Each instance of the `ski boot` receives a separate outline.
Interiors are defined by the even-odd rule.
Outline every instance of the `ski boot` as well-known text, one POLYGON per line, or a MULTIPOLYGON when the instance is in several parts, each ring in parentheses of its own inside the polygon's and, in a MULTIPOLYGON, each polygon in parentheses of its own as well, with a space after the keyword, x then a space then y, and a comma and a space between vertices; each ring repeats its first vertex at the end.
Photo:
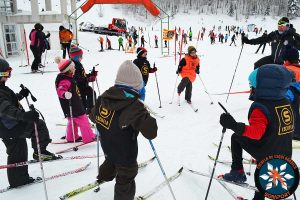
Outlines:
MULTIPOLYGON (((57 156, 54 154, 46 150, 41 152, 41 157, 42 161, 46 161, 53 160, 61 159, 62 157, 61 155, 57 155, 57 156)), ((39 160, 39 157, 38 152, 34 152, 33 155, 33 159, 38 160, 39 160)))
POLYGON ((243 169, 239 170, 231 170, 230 172, 223 175, 223 179, 229 181, 240 183, 242 183, 246 182, 247 178, 245 174, 243 169))

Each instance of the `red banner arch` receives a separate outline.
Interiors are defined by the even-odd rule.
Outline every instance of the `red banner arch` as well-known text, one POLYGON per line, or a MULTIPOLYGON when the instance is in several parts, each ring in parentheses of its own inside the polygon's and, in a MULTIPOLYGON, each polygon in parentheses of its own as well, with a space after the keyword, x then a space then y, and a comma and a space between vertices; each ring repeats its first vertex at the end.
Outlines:
POLYGON ((151 0, 88 0, 82 7, 81 5, 81 10, 85 13, 95 4, 140 4, 144 5, 144 6, 153 16, 157 16, 161 13, 160 12, 157 8, 153 3, 151 0))

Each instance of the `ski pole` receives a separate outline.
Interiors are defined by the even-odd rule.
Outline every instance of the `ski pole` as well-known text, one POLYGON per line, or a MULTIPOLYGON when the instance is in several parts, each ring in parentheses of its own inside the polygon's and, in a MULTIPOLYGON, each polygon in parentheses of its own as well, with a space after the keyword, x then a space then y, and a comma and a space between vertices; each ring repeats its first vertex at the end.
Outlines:
POLYGON ((228 93, 226 100, 226 104, 227 103, 229 96, 229 94, 231 90, 232 86, 235 76, 237 69, 240 59, 243 49, 244 45, 243 43, 242 46, 238 59, 235 69, 232 79, 228 93))
MULTIPOLYGON (((226 128, 223 127, 222 132, 221 138, 220 141, 218 148, 217 154, 216 157, 214 164, 214 165, 211 175, 207 191, 205 198, 205 200, 207 200, 211 185, 215 170, 219 155, 223 140, 225 132, 226 132, 226 128)), ((225 112, 226 113, 228 113, 224 106, 219 102, 218 103, 222 108, 225 112)))
POLYGON ((172 104, 173 102, 175 91, 178 79, 179 75, 180 74, 178 74, 176 79, 174 88, 171 101, 169 104, 172 104))
MULTIPOLYGON (((69 107, 70 113, 71 125, 73 137, 74 146, 75 146, 75 141, 76 143, 75 138, 75 132, 74 128, 73 113, 72 108, 71 99, 69 99, 69 107)), ((79 150, 78 149, 78 147, 74 147, 73 149, 75 151, 79 150)))
MULTIPOLYGON (((99 143, 99 132, 97 132, 97 128, 95 125, 94 129, 96 134, 97 140, 97 161, 98 175, 100 171, 99 167, 100 165, 99 156, 100 158, 99 148, 100 150, 99 143)), ((96 100, 96 94, 94 90, 94 82, 92 82, 93 96, 93 105, 95 108, 96 100)), ((93 191, 97 192, 101 189, 100 188, 99 186, 93 191)), ((95 71, 95 67, 93 67, 93 71, 95 71)))
POLYGON ((43 69, 41 74, 43 75, 46 65, 45 66, 47 54, 47 49, 46 49, 44 61, 44 64, 43 69))
MULTIPOLYGON (((36 140, 38 152, 40 167, 42 175, 44 189, 45 195, 46 200, 48 200, 47 188, 46 185, 44 172, 42 160, 41 156, 41 152, 40 148, 39 139, 38 133, 37 126, 36 122, 34 122, 34 128, 36 140)), ((25 97, 27 103, 29 108, 30 108, 30 110, 34 111, 35 109, 33 105, 30 105, 27 97, 25 97)))
POLYGON ((198 76, 205 90, 205 91, 208 95, 211 102, 210 101, 211 106, 213 103, 212 99, 209 93, 208 92, 206 87, 202 79, 198 73, 198 76))
MULTIPOLYGON (((159 88, 157 76, 157 74, 155 71, 155 75, 157 87, 159 99, 160 104, 159 108, 162 108, 161 103, 160 93, 159 88)), ((155 68, 155 64, 154 62, 154 66, 155 68)))
POLYGON ((151 140, 149 140, 149 142, 153 151, 158 162, 160 168, 167 184, 170 191, 174 200, 176 200, 174 193, 172 189, 169 181, 167 177, 164 169, 157 154, 157 153, 151 140))

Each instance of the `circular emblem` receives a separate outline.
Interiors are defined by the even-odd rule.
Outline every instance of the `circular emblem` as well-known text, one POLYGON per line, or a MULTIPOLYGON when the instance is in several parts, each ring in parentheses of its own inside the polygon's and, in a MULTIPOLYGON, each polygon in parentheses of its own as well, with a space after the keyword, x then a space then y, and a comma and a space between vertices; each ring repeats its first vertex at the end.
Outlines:
POLYGON ((288 40, 285 40, 284 43, 284 45, 288 45, 288 40))
POLYGON ((260 192, 264 194, 264 196, 270 199, 278 200, 280 199, 284 199, 290 196, 294 193, 298 186, 299 182, 299 171, 297 166, 294 161, 290 158, 286 156, 282 155, 273 155, 267 157, 258 163, 255 173, 255 182, 257 187, 260 192))

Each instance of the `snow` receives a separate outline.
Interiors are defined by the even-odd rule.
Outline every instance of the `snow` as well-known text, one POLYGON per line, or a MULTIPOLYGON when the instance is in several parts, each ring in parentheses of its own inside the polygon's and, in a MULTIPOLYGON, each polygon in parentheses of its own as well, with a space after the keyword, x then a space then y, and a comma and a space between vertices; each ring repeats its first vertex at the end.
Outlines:
MULTIPOLYGON (((198 171, 209 173, 209 167, 213 167, 213 162, 208 159, 207 154, 215 156, 218 149, 212 144, 220 142, 222 128, 219 124, 219 116, 223 111, 216 102, 221 102, 237 121, 247 122, 248 109, 251 103, 248 99, 248 94, 231 95, 226 103, 226 96, 211 96, 214 104, 210 106, 210 100, 203 87, 198 77, 193 84, 193 92, 192 101, 199 110, 196 114, 184 100, 183 94, 180 108, 176 104, 176 95, 172 104, 168 104, 171 100, 177 75, 175 73, 178 62, 174 63, 174 57, 162 57, 160 49, 150 48, 146 31, 145 36, 147 42, 148 58, 151 64, 155 62, 158 69, 157 74, 162 103, 162 108, 158 108, 159 104, 154 73, 150 75, 146 91, 146 104, 158 113, 167 116, 163 119, 157 118, 159 130, 157 138, 153 142, 167 175, 173 175, 182 165, 198 171)), ((56 123, 66 123, 62 113, 56 93, 54 84, 57 72, 51 72, 43 74, 23 74, 30 71, 30 67, 17 67, 22 63, 26 63, 23 57, 13 57, 8 59, 13 69, 13 75, 6 84, 16 92, 20 90, 21 83, 28 87, 38 100, 34 105, 43 113, 52 138, 55 142, 65 134, 65 127, 56 126, 56 123)), ((237 41, 237 47, 221 44, 210 45, 208 36, 206 32, 204 40, 197 43, 195 39, 187 45, 195 45, 201 58, 201 64, 200 75, 209 93, 227 92, 229 88, 241 49, 240 36, 237 41)), ((84 48, 83 65, 88 73, 94 65, 99 64, 96 68, 99 72, 98 79, 101 93, 113 85, 118 67, 125 59, 134 60, 136 55, 117 51, 107 51, 99 53, 100 46, 97 39, 99 35, 86 32, 79 32, 79 41, 84 48)), ((53 200, 74 189, 94 181, 97 174, 97 159, 84 159, 44 163, 45 176, 48 177, 58 173, 77 168, 92 160, 92 164, 86 171, 46 182, 48 191, 49 199, 53 200)), ((195 38, 199 29, 204 25, 209 32, 213 25, 222 25, 222 29, 227 25, 243 25, 245 30, 247 24, 253 23, 270 31, 276 29, 276 19, 268 18, 264 21, 259 18, 237 21, 227 16, 216 16, 191 14, 187 16, 182 14, 170 20, 170 27, 179 26, 187 30, 191 25, 195 38)), ((204 199, 209 179, 185 172, 171 184, 177 199, 204 199)), ((253 69, 253 63, 260 58, 271 53, 268 44, 264 54, 254 54, 257 46, 245 45, 240 60, 231 91, 244 91, 249 89, 247 78, 249 74, 253 69)), ((136 195, 143 195, 164 180, 157 162, 155 161, 140 171, 136 178, 136 195)), ((1 194, 0 199, 12 199, 16 200, 31 199, 44 199, 43 184, 37 184, 1 194)), ((159 35, 160 22, 141 23, 115 9, 110 6, 104 6, 105 11, 103 21, 110 22, 113 16, 126 18, 130 26, 135 24, 147 26, 147 30, 151 30, 150 24, 154 24, 154 31, 149 32, 152 48, 154 44, 154 34, 159 35)), ((103 185, 99 193, 95 193, 91 190, 73 198, 82 200, 93 199, 113 199, 114 187, 114 181, 103 185)), ((140 135, 138 138, 139 142, 139 152, 138 161, 141 162, 152 157, 153 153, 148 141, 140 135)), ((209 200, 230 199, 230 195, 214 180, 209 196, 209 200)), ((96 143, 84 146, 76 152, 63 153, 63 156, 83 155, 91 155, 96 154, 96 143)), ((57 50, 50 50, 47 54, 46 71, 57 71, 57 67, 53 62, 55 56, 63 54, 57 50)), ((245 189, 227 184, 237 194, 249 199, 253 198, 253 192, 245 189)), ((94 8, 81 19, 97 24, 100 20, 94 8)), ((160 191, 150 199, 172 199, 171 194, 166 186, 160 191)), ((29 165, 29 173, 32 177, 41 176, 39 164, 29 165)), ((49 144, 48 149, 54 152, 72 146, 72 144, 49 144)), ((8 186, 6 170, 0 170, 0 188, 8 186)), ((0 142, 0 164, 6 164, 5 148, 4 144, 0 142)), ((222 148, 219 159, 231 160, 231 154, 226 148, 222 148)), ((216 174, 228 172, 231 168, 217 163, 216 174)), ((224 137, 223 146, 230 145, 230 138, 233 131, 227 130, 224 137)), ((294 150, 293 158, 300 167, 300 158, 298 150, 294 150)), ((254 184, 253 177, 255 166, 251 166, 251 177, 247 177, 250 184, 254 184)), ((296 29, 300 30, 300 20, 291 20, 296 29)), ((113 48, 117 48, 117 37, 111 37, 113 48)), ((29 159, 32 159, 32 148, 28 139, 29 159)), ((25 99, 21 104, 28 110, 25 99)), ((249 33, 249 38, 256 37, 254 33, 249 33)), ((26 26, 28 34, 32 25, 26 26)), ((34 59, 30 51, 30 61, 34 59)), ((249 166, 245 165, 245 170, 249 171, 249 166)), ((173 41, 170 46, 173 53, 173 41)), ((244 157, 251 158, 245 152, 244 157)), ((300 196, 300 189, 295 193, 300 196)), ((188 46, 182 47, 185 51, 188 46)), ((104 161, 102 156, 100 162, 104 161)))

